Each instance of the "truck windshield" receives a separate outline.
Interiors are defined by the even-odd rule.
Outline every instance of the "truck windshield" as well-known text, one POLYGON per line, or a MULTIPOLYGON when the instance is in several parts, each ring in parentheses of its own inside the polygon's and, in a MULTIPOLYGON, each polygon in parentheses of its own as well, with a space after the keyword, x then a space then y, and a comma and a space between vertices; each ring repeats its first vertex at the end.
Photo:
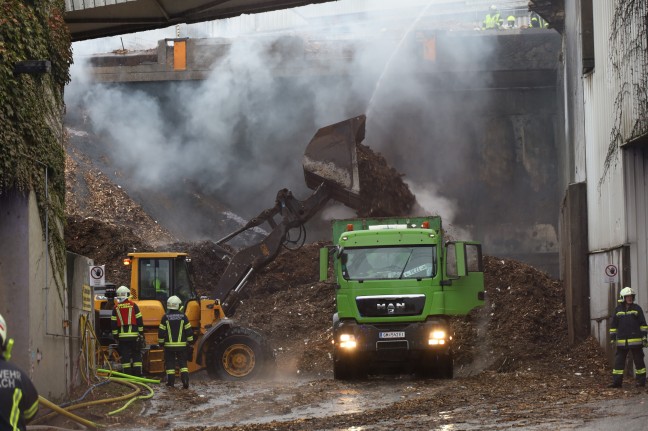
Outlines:
POLYGON ((345 248, 340 257, 343 277, 348 280, 395 279, 428 278, 436 276, 436 248, 433 244, 424 246, 375 247, 361 248, 345 248))

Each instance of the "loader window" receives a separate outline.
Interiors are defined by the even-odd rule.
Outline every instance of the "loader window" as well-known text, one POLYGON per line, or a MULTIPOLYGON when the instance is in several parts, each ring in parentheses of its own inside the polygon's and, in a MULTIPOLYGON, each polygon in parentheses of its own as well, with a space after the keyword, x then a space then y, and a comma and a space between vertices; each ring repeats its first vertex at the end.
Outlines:
POLYGON ((436 247, 432 245, 426 246, 388 247, 354 248, 346 248, 340 256, 344 279, 351 280, 390 279, 427 278, 436 276, 436 247))
POLYGON ((178 257, 175 262, 175 281, 174 286, 175 286, 173 294, 177 295, 181 299, 183 304, 186 304, 186 300, 192 299, 196 296, 191 288, 189 273, 185 256, 181 257, 178 257))
POLYGON ((171 261, 167 259, 140 259, 139 275, 140 299, 157 299, 165 303, 169 296, 170 274, 171 261))

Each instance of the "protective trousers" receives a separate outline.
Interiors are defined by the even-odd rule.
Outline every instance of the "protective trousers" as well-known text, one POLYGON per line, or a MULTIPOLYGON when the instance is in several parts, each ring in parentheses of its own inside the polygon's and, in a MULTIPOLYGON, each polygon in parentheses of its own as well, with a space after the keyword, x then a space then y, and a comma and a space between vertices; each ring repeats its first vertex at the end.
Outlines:
POLYGON ((637 384, 640 386, 645 386, 646 382, 646 371, 643 348, 640 346, 628 348, 622 347, 617 347, 613 372, 613 385, 619 387, 622 385, 626 359, 628 352, 632 352, 635 368, 635 373, 637 384))
POLYGON ((187 354, 186 347, 179 348, 165 348, 165 365, 167 381, 167 386, 174 386, 176 369, 176 365, 179 369, 184 389, 189 388, 189 378, 187 364, 187 354))
POLYGON ((120 338, 118 342, 118 352, 120 356, 123 370, 124 373, 142 377, 142 356, 139 343, 137 338, 127 339, 122 339, 120 338))

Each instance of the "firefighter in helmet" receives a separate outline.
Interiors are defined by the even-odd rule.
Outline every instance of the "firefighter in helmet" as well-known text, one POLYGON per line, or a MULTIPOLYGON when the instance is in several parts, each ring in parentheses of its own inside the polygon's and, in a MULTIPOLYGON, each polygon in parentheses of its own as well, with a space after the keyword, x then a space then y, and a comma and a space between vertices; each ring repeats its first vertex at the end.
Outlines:
POLYGON ((182 302, 178 296, 174 295, 167 299, 167 312, 162 318, 159 326, 158 335, 158 344, 164 347, 164 352, 167 386, 173 387, 175 381, 176 365, 179 369, 183 388, 187 389, 189 386, 189 378, 187 364, 187 359, 193 359, 193 331, 190 323, 187 317, 181 310, 181 306, 182 302))
POLYGON ((137 376, 142 376, 142 360, 141 345, 144 339, 143 334, 144 328, 142 315, 137 304, 129 299, 130 291, 128 287, 124 286, 120 286, 116 292, 116 303, 112 313, 111 320, 112 334, 118 344, 118 350, 121 360, 123 372, 137 376))
POLYGON ((502 25, 502 21, 499 10, 496 5, 491 5, 488 13, 484 19, 482 25, 482 29, 489 30, 495 30, 500 29, 502 25))
POLYGON ((621 387, 622 385, 626 359, 628 352, 632 352, 635 368, 635 373, 637 386, 644 387, 646 383, 646 369, 644 359, 643 347, 648 347, 648 328, 642 307, 634 303, 635 299, 635 292, 629 287, 624 287, 620 292, 620 304, 616 307, 609 330, 611 341, 616 347, 616 352, 613 373, 613 381, 610 387, 621 387))
POLYGON ((0 430, 26 430, 26 424, 33 419, 38 410, 38 394, 36 389, 29 377, 23 370, 9 362, 13 340, 8 338, 7 324, 1 314, 0 317, 0 430))

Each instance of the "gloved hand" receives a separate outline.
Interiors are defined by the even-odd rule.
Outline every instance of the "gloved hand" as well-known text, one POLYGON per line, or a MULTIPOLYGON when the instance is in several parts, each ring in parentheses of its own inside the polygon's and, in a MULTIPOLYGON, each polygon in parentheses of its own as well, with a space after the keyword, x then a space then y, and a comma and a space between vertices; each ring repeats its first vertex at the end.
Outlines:
POLYGON ((189 359, 189 360, 193 359, 194 348, 193 345, 188 344, 187 347, 187 356, 189 359))
POLYGON ((142 349, 144 349, 146 346, 146 342, 144 336, 140 334, 139 336, 138 334, 138 340, 137 338, 139 348, 142 349))
POLYGON ((648 337, 643 337, 642 340, 642 345, 644 348, 648 347, 648 337))
POLYGON ((612 345, 616 345, 617 338, 616 334, 611 334, 610 337, 610 344, 612 345))

